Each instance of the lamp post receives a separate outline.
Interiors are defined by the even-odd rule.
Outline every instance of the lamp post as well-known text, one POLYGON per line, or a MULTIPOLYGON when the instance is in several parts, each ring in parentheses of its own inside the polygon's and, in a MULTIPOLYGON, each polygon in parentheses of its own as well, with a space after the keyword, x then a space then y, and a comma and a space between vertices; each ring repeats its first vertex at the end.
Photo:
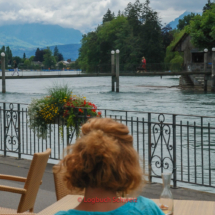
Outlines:
POLYGON ((119 92, 119 54, 120 52, 117 48, 116 53, 116 92, 119 92))
POLYGON ((211 91, 214 92, 215 92, 215 48, 212 48, 212 78, 211 76, 212 80, 211 91))
POLYGON ((1 54, 1 62, 2 76, 2 93, 6 93, 6 89, 5 76, 5 54, 3 51, 1 54))
MULTIPOLYGON (((204 72, 206 73, 208 61, 208 50, 206 47, 204 50, 204 72)), ((207 77, 208 76, 204 75, 204 91, 207 92, 207 77)))
POLYGON ((207 63, 208 59, 208 50, 206 47, 204 50, 204 71, 205 73, 207 68, 207 64, 208 62, 207 63))
POLYGON ((111 67, 112 81, 112 92, 116 91, 115 90, 114 81, 115 83, 115 52, 113 49, 111 52, 111 67))

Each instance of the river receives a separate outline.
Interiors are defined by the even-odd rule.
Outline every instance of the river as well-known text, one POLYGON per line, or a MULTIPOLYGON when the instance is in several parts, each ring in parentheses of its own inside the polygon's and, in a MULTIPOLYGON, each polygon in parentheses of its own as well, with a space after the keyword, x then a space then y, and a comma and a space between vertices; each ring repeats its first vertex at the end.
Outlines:
POLYGON ((215 116, 215 110, 214 106, 215 102, 215 97, 213 93, 207 93, 190 90, 182 90, 172 86, 178 85, 179 81, 178 77, 174 77, 163 77, 162 79, 159 77, 120 77, 120 93, 111 92, 111 77, 105 77, 75 78, 43 79, 26 79, 6 80, 6 89, 7 93, 5 94, 0 93, 0 102, 9 102, 30 103, 32 98, 39 98, 47 94, 46 88, 56 83, 67 84, 72 90, 75 95, 82 95, 95 104, 100 108, 108 108, 113 109, 152 112, 174 113, 183 114, 189 114, 211 116, 215 116))
MULTIPOLYGON (((209 116, 215 116, 215 94, 191 90, 182 90, 176 87, 171 87, 179 84, 179 77, 162 77, 162 79, 159 77, 120 77, 120 92, 118 93, 111 91, 111 77, 70 78, 48 79, 6 79, 6 89, 7 93, 5 94, 0 93, 0 102, 26 103, 30 103, 32 98, 39 98, 48 94, 46 88, 55 84, 67 84, 72 90, 74 94, 87 97, 87 99, 97 105, 99 108, 121 110, 142 111, 147 112, 170 113, 209 116)), ((210 188, 203 188, 203 190, 213 192, 210 188)), ((185 186, 199 189, 198 187, 190 185, 185 186)), ((187 141, 184 139, 184 150, 186 147, 187 141)), ((213 146, 213 155, 215 150, 213 146)), ((203 153, 207 153, 206 149, 203 153)), ((213 179, 213 183, 215 183, 215 179, 213 179)), ((185 161, 184 164, 186 166, 185 161)))

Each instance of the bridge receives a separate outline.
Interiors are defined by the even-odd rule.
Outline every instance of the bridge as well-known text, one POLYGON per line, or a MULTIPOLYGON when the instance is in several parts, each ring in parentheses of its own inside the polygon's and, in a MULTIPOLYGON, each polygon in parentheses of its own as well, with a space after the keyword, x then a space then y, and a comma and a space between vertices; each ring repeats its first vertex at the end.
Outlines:
MULTIPOLYGON (((37 73, 39 74, 25 75, 31 73, 29 72, 25 72, 25 74, 20 74, 18 77, 15 73, 15 76, 11 76, 11 74, 5 76, 6 79, 31 79, 50 78, 68 78, 87 77, 110 77, 115 76, 115 74, 109 73, 78 73, 80 72, 75 73, 73 72, 72 74, 67 72, 67 74, 63 74, 63 72, 58 72, 58 74, 54 74, 50 72, 45 72, 41 73, 40 71, 36 71, 33 73, 37 73)), ((141 73, 129 72, 120 73, 119 76, 163 76, 172 76, 191 75, 198 75, 200 74, 209 75, 207 76, 211 75, 211 72, 198 71, 194 72, 189 72, 184 71, 180 72, 145 72, 141 73)), ((2 76, 0 76, 0 79, 2 79, 2 76)))
MULTIPOLYGON (((33 71, 20 71, 20 73, 18 77, 15 73, 15 76, 12 76, 12 72, 5 72, 5 79, 11 80, 15 79, 19 80, 20 79, 31 79, 52 78, 70 78, 91 77, 112 77, 112 91, 115 91, 115 87, 114 83, 116 82, 116 92, 119 92, 119 78, 116 73, 110 73, 112 72, 106 73, 82 73, 79 71, 69 71, 63 72, 65 71, 59 72, 61 71, 55 72, 51 72, 33 71)), ((212 73, 213 72, 196 71, 190 72, 184 71, 180 71, 182 72, 144 72, 140 73, 134 72, 124 72, 118 73, 120 77, 127 76, 139 77, 152 76, 160 76, 158 77, 167 76, 179 76, 198 75, 203 75, 205 76, 204 81, 204 90, 207 91, 207 81, 211 75, 212 73)), ((0 77, 0 79, 4 79, 4 75, 0 77)), ((3 83, 2 85, 2 90, 3 88, 3 83)))

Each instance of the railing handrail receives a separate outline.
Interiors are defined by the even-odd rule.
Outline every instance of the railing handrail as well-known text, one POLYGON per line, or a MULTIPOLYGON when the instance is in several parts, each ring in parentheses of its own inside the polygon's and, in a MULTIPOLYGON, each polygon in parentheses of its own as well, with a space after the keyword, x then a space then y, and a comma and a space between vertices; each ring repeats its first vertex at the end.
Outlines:
MULTIPOLYGON (((168 115, 173 116, 171 115, 180 116, 196 117, 203 118, 215 118, 215 116, 207 116, 195 115, 181 114, 173 113, 157 112, 139 111, 123 110, 107 109, 102 108, 98 108, 98 110, 102 110, 106 111, 104 110, 111 111, 123 112, 132 113, 138 113, 149 114, 147 113, 154 114, 161 114, 168 115)), ((0 103, 13 104, 18 104, 29 105, 28 103, 24 103, 8 102, 4 102, 0 101, 0 103)), ((85 108, 81 107, 77 107, 75 108, 88 109, 94 109, 92 108, 85 108)))

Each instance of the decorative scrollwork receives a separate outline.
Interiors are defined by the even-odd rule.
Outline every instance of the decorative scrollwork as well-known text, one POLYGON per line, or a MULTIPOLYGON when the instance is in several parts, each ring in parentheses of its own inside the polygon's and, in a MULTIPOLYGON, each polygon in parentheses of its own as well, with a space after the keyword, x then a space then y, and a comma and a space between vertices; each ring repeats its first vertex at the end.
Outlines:
POLYGON ((9 104, 9 110, 6 110, 5 113, 5 121, 6 123, 5 128, 6 134, 5 132, 5 137, 6 147, 7 151, 13 152, 17 152, 19 148, 20 144, 19 141, 19 137, 18 130, 19 132, 18 125, 18 110, 14 110, 14 104, 10 103, 12 104, 9 104))
MULTIPOLYGON (((163 171, 168 169, 168 170, 172 167, 173 167, 173 158, 171 152, 173 150, 173 146, 170 143, 171 134, 171 130, 170 125, 166 124, 165 123, 165 118, 164 114, 159 114, 158 117, 158 123, 155 123, 152 128, 154 143, 151 143, 151 145, 152 151, 150 160, 151 164, 151 169, 154 175, 159 176, 158 171, 159 169, 162 174, 163 171)), ((173 172, 173 168, 172 169, 173 172)))

